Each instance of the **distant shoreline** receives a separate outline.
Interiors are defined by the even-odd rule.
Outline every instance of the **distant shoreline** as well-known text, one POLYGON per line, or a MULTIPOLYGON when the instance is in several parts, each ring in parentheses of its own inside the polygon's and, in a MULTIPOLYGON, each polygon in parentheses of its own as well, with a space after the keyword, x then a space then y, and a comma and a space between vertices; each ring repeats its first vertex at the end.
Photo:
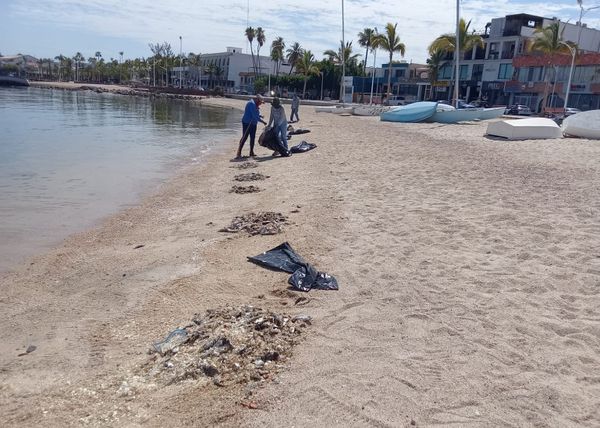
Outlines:
POLYGON ((50 89, 73 90, 73 91, 84 90, 88 90, 100 93, 106 92, 120 95, 139 96, 145 97, 156 96, 171 98, 191 100, 200 100, 208 97, 205 95, 187 93, 188 91, 175 88, 155 87, 134 87, 126 85, 97 84, 70 82, 34 81, 30 81, 30 86, 34 87, 50 89))

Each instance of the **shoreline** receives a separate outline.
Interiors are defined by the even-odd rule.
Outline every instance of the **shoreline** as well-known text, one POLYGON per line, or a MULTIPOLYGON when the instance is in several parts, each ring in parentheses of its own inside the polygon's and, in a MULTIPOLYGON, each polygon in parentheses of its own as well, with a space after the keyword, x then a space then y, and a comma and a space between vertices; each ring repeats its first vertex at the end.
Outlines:
MULTIPOLYGON (((318 145, 316 150, 286 158, 273 158, 260 146, 254 170, 270 177, 256 183, 263 191, 245 196, 229 192, 239 171, 231 166, 236 144, 167 183, 161 192, 108 219, 97 228, 82 232, 0 281, 0 326, 5 336, 0 347, 0 410, 8 426, 27 425, 269 426, 366 425, 387 426, 449 424, 594 424, 600 395, 594 376, 600 357, 597 324, 600 319, 599 275, 600 205, 596 184, 600 178, 600 147, 593 141, 571 139, 501 143, 481 137, 486 124, 440 126, 429 124, 400 125, 364 118, 315 113, 312 107, 300 106, 300 125, 312 132, 292 139, 292 145, 303 139, 318 145), (313 317, 313 326, 280 375, 251 392, 256 408, 244 407, 245 387, 202 387, 192 381, 161 388, 137 383, 134 395, 118 395, 122 382, 134 383, 151 344, 206 309, 244 304, 313 317), (246 257, 262 253, 287 240, 308 262, 338 278, 340 291, 310 291, 306 306, 293 305, 299 293, 286 294, 287 275, 248 264, 246 257), (280 235, 251 236, 218 232, 237 215, 261 211, 281 212, 290 220, 280 235), (33 353, 18 357, 30 344, 38 347, 33 353)), ((235 108, 244 105, 240 100, 214 99, 201 101, 235 108)))
MULTIPOLYGON (((4 264, 0 263, 0 276, 4 276, 19 265, 26 263, 28 259, 52 249, 58 246, 69 236, 98 226, 107 219, 128 207, 139 204, 146 197, 159 192, 162 185, 171 178, 200 162, 206 162, 206 157, 214 152, 220 153, 225 150, 224 146, 227 141, 227 136, 214 134, 208 137, 202 137, 199 143, 197 137, 194 142, 195 146, 190 148, 188 152, 182 152, 176 157, 165 158, 160 164, 160 168, 156 170, 156 177, 132 187, 133 191, 128 198, 123 197, 108 201, 104 206, 98 206, 101 212, 95 211, 96 215, 88 208, 89 216, 83 216, 84 220, 89 217, 89 221, 65 223, 70 226, 61 233, 55 233, 47 234, 52 237, 45 240, 32 239, 30 243, 14 249, 11 254, 7 254, 4 264)), ((125 91, 121 88, 101 85, 97 85, 98 93, 107 92, 122 95, 137 95, 125 91)), ((57 85, 51 82, 47 89, 89 90, 89 88, 62 82, 57 85)), ((224 131, 228 133, 235 128, 227 127, 224 131)), ((183 103, 191 101, 183 99, 183 103)))

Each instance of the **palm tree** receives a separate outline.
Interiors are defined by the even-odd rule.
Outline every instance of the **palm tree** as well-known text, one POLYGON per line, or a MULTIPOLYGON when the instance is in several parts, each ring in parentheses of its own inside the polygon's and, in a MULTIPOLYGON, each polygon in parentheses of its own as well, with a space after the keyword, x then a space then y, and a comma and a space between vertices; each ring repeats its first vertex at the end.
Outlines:
POLYGON ((314 76, 319 75, 320 70, 315 64, 315 60, 314 56, 310 50, 304 51, 302 55, 297 62, 296 65, 297 72, 304 76, 303 98, 305 97, 307 81, 309 76, 314 76))
POLYGON ((265 34, 263 29, 261 28, 263 27, 257 27, 256 31, 257 49, 258 74, 261 74, 260 51, 266 40, 265 34))
MULTIPOLYGON (((438 79, 438 75, 440 66, 444 60, 446 55, 446 51, 439 49, 430 52, 430 57, 426 61, 429 71, 429 78, 431 83, 434 88, 438 88, 434 86, 438 79)), ((433 98, 437 100, 437 89, 434 90, 436 91, 432 93, 433 98)))
POLYGON ((365 58, 364 61, 363 74, 367 75, 366 74, 366 69, 369 49, 372 47, 373 41, 377 34, 376 29, 370 28, 365 28, 363 31, 358 33, 358 38, 359 36, 358 42, 360 46, 366 48, 365 58))
POLYGON ((284 53, 285 45, 284 41, 282 37, 278 37, 272 42, 271 49, 271 58, 275 63, 276 68, 275 73, 278 76, 281 63, 284 58, 284 53))
POLYGON ((400 37, 397 33, 397 23, 393 25, 391 23, 387 23, 385 29, 385 34, 382 34, 382 36, 377 43, 378 47, 383 49, 389 53, 388 76, 387 92, 388 98, 391 93, 391 78, 392 60, 394 52, 399 52, 404 57, 406 46, 405 48, 405 44, 400 41, 400 37))
POLYGON ((81 53, 79 52, 78 52, 74 55, 73 59, 75 62, 76 68, 76 72, 75 79, 78 80, 79 80, 79 70, 81 61, 82 61, 85 59, 81 53))
POLYGON ((347 67, 356 62, 357 58, 362 55, 358 54, 352 54, 352 42, 346 42, 345 48, 340 40, 340 47, 338 51, 330 50, 325 51, 324 55, 328 56, 330 60, 336 64, 341 65, 344 61, 347 67))
POLYGON ((292 71, 296 65, 296 64, 300 58, 303 54, 303 50, 299 43, 298 42, 294 42, 291 47, 286 50, 287 54, 287 60, 290 65, 290 69, 289 74, 291 75, 292 71))
POLYGON ((253 42, 256 35, 256 30, 252 27, 247 27, 245 31, 245 34, 250 45, 250 47, 252 58, 253 66, 256 76, 256 64, 253 51, 253 42))
POLYGON ((456 43, 457 45, 456 33, 445 34, 436 38, 430 45, 428 49, 430 54, 436 51, 454 52, 454 62, 459 61, 459 56, 463 55, 466 51, 472 50, 474 47, 478 46, 483 48, 484 44, 483 39, 481 36, 471 33, 469 35, 469 28, 472 21, 466 22, 462 17, 459 21, 459 29, 458 41, 459 51, 456 53, 456 43))
POLYGON ((213 75, 214 75, 216 71, 216 67, 214 63, 210 63, 206 68, 206 72, 208 73, 209 77, 208 84, 209 88, 214 88, 214 86, 213 75))
MULTIPOLYGON (((352 42, 346 42, 346 45, 344 46, 342 41, 340 41, 340 47, 338 51, 328 50, 324 52, 324 55, 328 56, 330 61, 337 65, 344 65, 347 71, 349 69, 349 65, 356 64, 357 57, 361 54, 352 54, 352 42)), ((342 89, 343 82, 340 75, 340 97, 342 97, 342 89)))
MULTIPOLYGON (((570 49, 575 47, 575 44, 563 41, 562 37, 564 30, 560 31, 560 22, 556 21, 546 27, 536 29, 534 32, 535 36, 533 43, 530 43, 529 50, 540 52, 546 55, 548 59, 547 62, 548 67, 552 64, 554 55, 559 54, 570 54, 571 50, 570 49)), ((548 74, 546 71, 545 75, 546 85, 543 98, 544 106, 547 107, 547 95, 549 83, 548 78, 548 74)), ((556 81, 556 66, 554 66, 554 81, 556 81)), ((553 86, 552 99, 554 95, 554 88, 553 86)))

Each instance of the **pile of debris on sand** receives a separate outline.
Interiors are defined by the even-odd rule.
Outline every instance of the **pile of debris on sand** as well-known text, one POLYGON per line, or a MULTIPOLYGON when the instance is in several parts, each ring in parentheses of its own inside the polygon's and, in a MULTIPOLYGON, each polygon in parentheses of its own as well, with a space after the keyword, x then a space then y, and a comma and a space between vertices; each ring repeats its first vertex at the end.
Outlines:
POLYGON ((240 174, 235 176, 234 179, 237 181, 255 181, 264 180, 270 177, 259 173, 246 173, 244 174, 240 174))
POLYGON ((241 231, 245 231, 252 235, 272 235, 280 233, 284 224, 287 222, 287 218, 281 213, 269 212, 261 212, 259 213, 251 213, 236 217, 232 221, 230 225, 219 230, 219 231, 224 232, 236 233, 241 231))
POLYGON ((254 193, 262 191, 259 187, 251 185, 247 186, 241 186, 235 185, 231 187, 230 193, 235 193, 239 194, 254 193))
POLYGON ((258 164, 255 162, 244 162, 234 166, 234 168, 241 169, 249 169, 258 167, 258 164))
POLYGON ((197 314, 190 325, 175 330, 164 340, 153 345, 150 359, 144 368, 147 374, 156 383, 166 385, 192 379, 198 382, 220 386, 260 381, 270 378, 284 367, 285 362, 290 356, 293 348, 301 339, 305 330, 311 323, 311 317, 307 315, 290 316, 251 306, 229 307, 206 311, 204 315, 197 314))

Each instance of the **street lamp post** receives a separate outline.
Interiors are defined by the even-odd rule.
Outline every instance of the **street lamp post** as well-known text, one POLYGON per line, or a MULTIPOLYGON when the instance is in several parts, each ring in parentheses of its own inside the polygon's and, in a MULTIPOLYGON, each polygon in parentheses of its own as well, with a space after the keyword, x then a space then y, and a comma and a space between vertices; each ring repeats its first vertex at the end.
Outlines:
POLYGON ((342 46, 341 53, 342 59, 341 57, 342 65, 342 77, 340 93, 341 101, 343 104, 345 101, 345 48, 345 44, 344 9, 344 0, 342 0, 342 46))
POLYGON ((179 86, 180 90, 182 87, 182 36, 179 36, 180 42, 180 61, 179 86))
POLYGON ((573 73, 574 71, 575 59, 577 51, 579 47, 583 25, 582 21, 583 15, 587 12, 591 10, 600 8, 600 6, 595 6, 585 9, 583 7, 583 0, 576 0, 580 8, 579 24, 579 28, 577 42, 576 47, 572 48, 567 45, 571 51, 572 57, 567 87, 565 95, 564 109, 568 107, 568 103, 573 73))
POLYGON ((323 98, 323 82, 324 74, 321 70, 319 73, 321 76, 321 94, 320 99, 322 102, 323 98))

